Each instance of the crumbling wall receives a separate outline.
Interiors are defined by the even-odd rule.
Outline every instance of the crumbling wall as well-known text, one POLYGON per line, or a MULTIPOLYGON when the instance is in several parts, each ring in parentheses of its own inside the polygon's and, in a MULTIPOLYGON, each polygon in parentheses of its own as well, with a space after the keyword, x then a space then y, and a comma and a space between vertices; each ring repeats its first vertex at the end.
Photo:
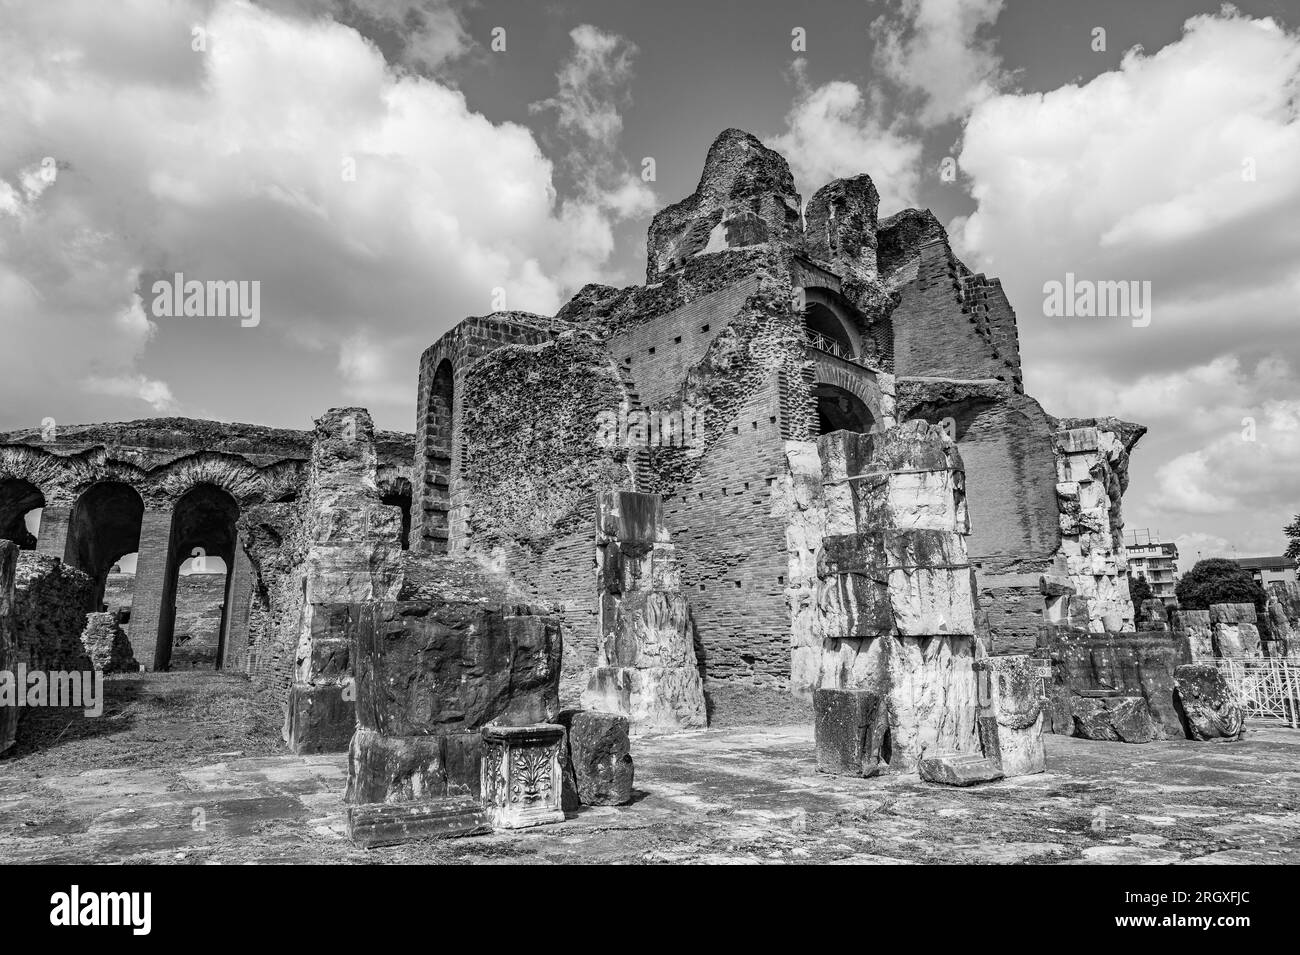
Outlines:
POLYGON ((227 578, 226 574, 205 574, 193 573, 179 576, 176 594, 176 615, 170 669, 211 669, 217 667, 227 578))
POLYGON ((18 559, 15 580, 14 617, 18 658, 32 670, 59 671, 89 670, 91 666, 80 638, 94 591, 94 583, 88 575, 63 563, 60 559, 31 552, 22 552, 18 559))

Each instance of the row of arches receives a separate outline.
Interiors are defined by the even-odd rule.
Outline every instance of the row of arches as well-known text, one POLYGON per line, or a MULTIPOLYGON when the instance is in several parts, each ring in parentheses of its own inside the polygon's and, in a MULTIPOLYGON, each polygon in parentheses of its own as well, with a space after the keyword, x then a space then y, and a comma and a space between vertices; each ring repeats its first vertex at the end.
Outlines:
POLYGON ((146 506, 137 490, 125 482, 106 480, 91 485, 77 499, 63 521, 51 515, 47 522, 44 496, 37 486, 20 478, 0 480, 0 537, 16 541, 23 550, 43 550, 91 576, 94 586, 86 611, 120 610, 138 659, 157 669, 169 669, 177 647, 189 643, 192 633, 176 633, 177 596, 181 578, 196 574, 221 575, 220 585, 204 588, 222 594, 216 650, 189 647, 180 656, 219 669, 225 656, 235 576, 239 505, 227 490, 212 484, 197 484, 176 500, 168 515, 150 511, 147 538, 141 546, 146 523, 146 506), (134 573, 125 591, 105 600, 111 574, 117 583, 134 573))

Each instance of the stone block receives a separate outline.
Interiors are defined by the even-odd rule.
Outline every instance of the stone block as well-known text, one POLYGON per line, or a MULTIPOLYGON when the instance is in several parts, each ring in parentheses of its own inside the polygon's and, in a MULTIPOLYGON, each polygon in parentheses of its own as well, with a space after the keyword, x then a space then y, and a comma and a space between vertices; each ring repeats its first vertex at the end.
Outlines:
POLYGON ((702 682, 696 669, 683 667, 655 667, 641 668, 597 667, 592 672, 587 689, 582 696, 583 708, 603 712, 614 713, 627 717, 634 733, 702 728, 708 724, 702 682))
POLYGON ((612 539, 623 542, 670 542, 664 521, 662 500, 659 495, 625 491, 605 491, 599 493, 597 500, 597 518, 598 544, 612 539))
POLYGON ((928 782, 962 787, 995 781, 1004 777, 1004 773, 989 760, 977 754, 967 753, 939 753, 920 760, 918 769, 921 779, 928 782))
POLYGON ((1213 625, 1208 610, 1179 610, 1174 611, 1172 615, 1172 626, 1174 631, 1183 633, 1189 638, 1192 662, 1214 659, 1213 625))
POLYGON ((80 638, 93 667, 106 673, 138 672, 140 666, 136 663, 130 642, 118 623, 116 614, 107 612, 98 612, 86 614, 86 625, 80 638))
POLYGON ((344 686, 337 684, 316 685, 296 683, 290 687, 286 718, 285 739, 294 754, 319 753, 339 753, 348 751, 356 725, 357 708, 353 700, 345 698, 348 694, 344 686))
POLYGON ((619 715, 572 709, 561 711, 556 721, 566 730, 562 759, 565 776, 572 784, 574 797, 583 805, 624 805, 631 801, 634 781, 634 767, 630 749, 628 718, 619 715))
POLYGON ((400 737, 384 736, 372 730, 357 729, 349 749, 349 774, 346 801, 350 803, 396 803, 424 801, 450 795, 478 796, 480 783, 479 764, 482 737, 477 732, 400 737))
POLYGON ((1204 741, 1211 740, 1235 740, 1243 737, 1245 726, 1245 713, 1242 703, 1233 693, 1222 671, 1217 666, 1206 664, 1191 664, 1178 667, 1175 673, 1179 702, 1184 718, 1184 724, 1188 739, 1204 741))
POLYGON ((1135 696, 1121 697, 1088 697, 1076 696, 1072 702, 1075 735, 1092 740, 1132 743, 1147 743, 1161 737, 1160 726, 1153 717, 1144 699, 1135 696))
POLYGON ((565 734, 564 728, 554 723, 511 727, 490 725, 482 728, 481 795, 483 806, 492 825, 497 828, 516 829, 563 821, 562 794, 563 783, 560 754, 565 734))
POLYGON ((979 695, 978 725, 982 751, 991 762, 1008 777, 1045 772, 1045 750, 1042 736, 1044 719, 1043 700, 1043 680, 1048 671, 1044 662, 1025 655, 1008 655, 978 659, 974 663, 979 695))
POLYGON ((469 797, 452 797, 421 803, 387 804, 367 804, 349 807, 347 816, 349 836, 355 844, 367 848, 397 844, 428 838, 444 838, 483 834, 492 831, 488 816, 479 800, 469 797))
POLYGON ((557 714, 561 647, 560 627, 554 618, 536 615, 508 616, 509 607, 421 600, 359 605, 354 615, 358 721, 361 726, 398 737, 475 730, 492 720, 520 725, 548 720, 557 714))
POLYGON ((817 770, 826 774, 871 777, 888 770, 888 717, 886 704, 879 694, 864 690, 842 689, 816 689, 813 694, 814 728, 817 770))
POLYGON ((695 664, 686 599, 681 593, 641 590, 602 595, 600 612, 601 664, 607 666, 652 667, 688 666, 695 664))

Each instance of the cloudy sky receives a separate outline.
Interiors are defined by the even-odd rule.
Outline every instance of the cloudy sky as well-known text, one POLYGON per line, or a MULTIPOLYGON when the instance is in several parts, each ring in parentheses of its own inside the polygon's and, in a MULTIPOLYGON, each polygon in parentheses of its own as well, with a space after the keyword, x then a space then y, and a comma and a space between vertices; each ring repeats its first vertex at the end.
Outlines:
POLYGON ((788 155, 805 198, 828 178, 867 171, 882 193, 882 215, 914 204, 935 210, 970 266, 1001 277, 1019 314, 1026 387, 1055 415, 1117 414, 1151 427, 1134 458, 1126 521, 1177 539, 1186 555, 1281 553, 1281 529, 1300 501, 1300 0, 1220 5, 1180 0, 904 0, 893 2, 705 0, 448 3, 444 0, 0 0, 0 429, 175 414, 302 428, 329 405, 366 404, 382 427, 412 431, 418 353, 463 316, 489 312, 502 292, 507 307, 550 313, 587 280, 621 285, 640 280, 649 215, 693 190, 708 144, 723 127, 745 127, 788 155), (260 321, 153 318, 152 280, 180 271, 190 278, 261 281, 260 321), (1073 272, 1078 278, 1151 282, 1152 322, 1044 315, 1043 284, 1073 272))

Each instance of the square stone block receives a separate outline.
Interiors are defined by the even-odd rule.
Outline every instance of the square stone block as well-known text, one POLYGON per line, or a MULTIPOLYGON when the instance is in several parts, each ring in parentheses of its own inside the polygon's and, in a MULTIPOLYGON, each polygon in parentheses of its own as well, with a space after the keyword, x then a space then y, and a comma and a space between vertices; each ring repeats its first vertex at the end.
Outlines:
POLYGON ((290 688, 286 717, 285 739, 294 754, 317 753, 339 753, 347 751, 356 725, 356 705, 340 683, 318 685, 295 683, 290 688))
POLYGON ((493 827, 515 829, 563 821, 562 794, 563 783, 560 753, 564 738, 564 728, 554 723, 512 727, 488 725, 482 728, 481 790, 483 806, 493 827))
POLYGON ((816 689, 813 694, 814 724, 817 770, 826 774, 871 777, 888 770, 888 754, 882 751, 888 732, 887 707, 878 694, 863 690, 841 689, 816 689))

